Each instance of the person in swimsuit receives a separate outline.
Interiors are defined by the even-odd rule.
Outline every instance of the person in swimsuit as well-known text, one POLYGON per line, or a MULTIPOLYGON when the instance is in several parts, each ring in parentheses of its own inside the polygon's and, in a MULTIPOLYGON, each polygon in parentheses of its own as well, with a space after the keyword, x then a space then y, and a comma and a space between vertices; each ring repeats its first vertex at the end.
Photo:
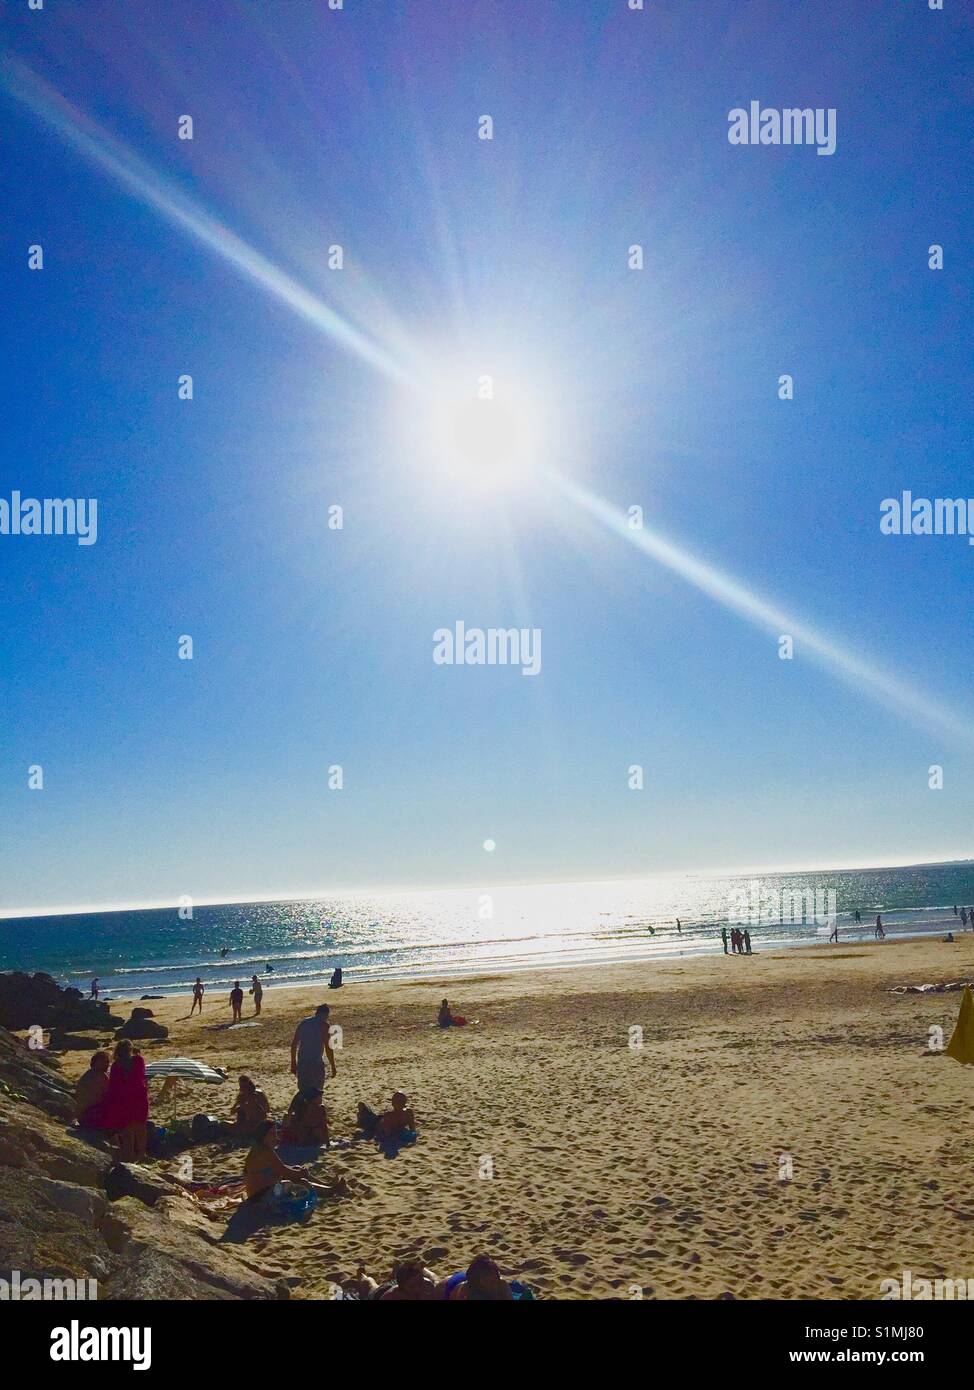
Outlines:
POLYGON ((197 977, 193 989, 193 1000, 191 1006, 190 1016, 192 1016, 195 1009, 198 1007, 200 1015, 202 1012, 202 1005, 205 988, 200 977, 197 977))
POLYGON ((243 999, 243 993, 238 980, 230 994, 229 1000, 232 1010, 232 1022, 235 1023, 241 1021, 241 1014, 243 999))
POLYGON ((319 1004, 314 1015, 303 1020, 296 1027, 291 1044, 291 1073, 296 1076, 298 1091, 323 1090, 326 1078, 324 1057, 327 1057, 332 1079, 338 1074, 330 1041, 329 1005, 319 1004))
POLYGON ((451 1301, 514 1301, 514 1296, 508 1284, 502 1278, 497 1264, 485 1254, 476 1256, 467 1270, 465 1277, 458 1279, 456 1275, 442 1282, 438 1289, 438 1297, 451 1301))
POLYGON ((255 1007, 255 1016, 260 1015, 261 1011, 262 994, 263 992, 261 982, 255 973, 252 977, 252 985, 250 991, 253 995, 255 1007))
POLYGON ((424 1266, 420 1259, 408 1259, 396 1263, 393 1272, 393 1284, 380 1294, 377 1301, 431 1301, 437 1298, 438 1279, 434 1272, 424 1266))
POLYGON ((259 1125, 254 1137, 254 1143, 247 1156, 244 1168, 244 1183, 248 1201, 258 1202, 272 1191, 277 1182, 288 1181, 300 1183, 324 1195, 345 1195, 348 1190, 343 1178, 329 1187, 312 1181, 306 1169, 287 1167, 276 1153, 278 1138, 274 1121, 266 1120, 259 1125))

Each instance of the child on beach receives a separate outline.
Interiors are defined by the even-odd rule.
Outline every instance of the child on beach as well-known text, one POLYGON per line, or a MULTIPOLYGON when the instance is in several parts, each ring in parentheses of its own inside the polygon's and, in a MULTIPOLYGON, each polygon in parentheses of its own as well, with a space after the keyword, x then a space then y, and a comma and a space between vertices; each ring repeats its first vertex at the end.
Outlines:
POLYGON ((282 1141, 302 1147, 329 1144, 329 1130, 327 1113, 322 1101, 322 1093, 320 1089, 310 1088, 304 1091, 299 1091, 292 1101, 282 1126, 282 1141))

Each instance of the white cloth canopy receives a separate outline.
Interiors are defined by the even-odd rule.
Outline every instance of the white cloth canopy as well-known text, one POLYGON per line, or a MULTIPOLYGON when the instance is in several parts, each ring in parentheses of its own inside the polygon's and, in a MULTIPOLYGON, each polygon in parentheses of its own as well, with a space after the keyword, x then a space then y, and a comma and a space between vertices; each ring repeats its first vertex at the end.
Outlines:
POLYGON ((214 1084, 221 1084, 227 1081, 226 1075, 203 1063, 185 1057, 176 1057, 151 1062, 146 1065, 146 1076, 148 1080, 166 1078, 214 1084))

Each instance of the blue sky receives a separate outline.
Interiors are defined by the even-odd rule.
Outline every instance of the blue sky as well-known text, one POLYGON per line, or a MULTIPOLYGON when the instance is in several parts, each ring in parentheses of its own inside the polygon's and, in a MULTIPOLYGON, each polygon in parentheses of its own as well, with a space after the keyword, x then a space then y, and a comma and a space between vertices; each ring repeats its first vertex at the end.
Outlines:
POLYGON ((855 12, 827 3, 680 4, 457 2, 210 4, 51 0, 40 13, 8 0, 1 102, 5 163, 2 495, 97 497, 99 541, 1 535, 0 909, 261 896, 334 889, 904 862, 974 854, 974 755, 963 729, 974 706, 970 625, 974 553, 963 537, 883 537, 878 508, 886 496, 972 497, 969 200, 970 28, 959 3, 868 3, 855 12), (531 486, 486 494, 429 466, 409 391, 167 217, 63 135, 73 122, 220 224, 409 373, 510 361, 545 408, 544 466, 616 509, 640 504, 653 530, 956 717, 957 729, 890 706, 802 651, 781 662, 776 639, 614 534, 539 471, 531 486), (455 623, 542 629, 543 671, 433 664, 433 631, 455 623), (728 111, 749 104, 836 108, 837 150, 729 145, 728 111), (63 99, 60 132, 12 94, 25 67, 63 99), (945 270, 927 269, 929 244, 945 246, 945 270), (794 374, 795 400, 778 400, 779 374, 794 374), (194 400, 176 399, 181 372, 193 373, 194 400), (44 271, 26 269, 32 243, 44 245, 44 271), (644 791, 628 790, 627 768, 645 767, 644 791), (194 660, 177 660, 179 635, 193 635, 194 660), (29 765, 44 766, 44 790, 27 789, 29 765), (631 244, 644 245, 645 270, 627 268, 631 244), (194 140, 175 138, 184 113, 194 116, 194 140), (339 763, 346 785, 329 792, 328 766, 339 763), (494 140, 476 138, 481 115, 493 116, 494 140), (344 247, 344 269, 328 270, 331 244, 344 247), (944 767, 943 790, 928 788, 929 765, 944 767), (326 525, 333 503, 345 508, 341 532, 326 525))

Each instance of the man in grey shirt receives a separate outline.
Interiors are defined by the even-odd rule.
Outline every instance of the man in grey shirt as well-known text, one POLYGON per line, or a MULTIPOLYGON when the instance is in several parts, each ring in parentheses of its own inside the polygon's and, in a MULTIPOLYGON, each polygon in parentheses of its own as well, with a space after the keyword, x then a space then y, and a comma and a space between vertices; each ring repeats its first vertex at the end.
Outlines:
POLYGON ((322 1004, 317 1007, 313 1016, 303 1019, 296 1027, 291 1044, 291 1071, 297 1078, 298 1091, 311 1089, 322 1091, 326 1078, 324 1056, 327 1056, 332 1078, 337 1074, 334 1054, 329 1042, 329 1005, 322 1004))

